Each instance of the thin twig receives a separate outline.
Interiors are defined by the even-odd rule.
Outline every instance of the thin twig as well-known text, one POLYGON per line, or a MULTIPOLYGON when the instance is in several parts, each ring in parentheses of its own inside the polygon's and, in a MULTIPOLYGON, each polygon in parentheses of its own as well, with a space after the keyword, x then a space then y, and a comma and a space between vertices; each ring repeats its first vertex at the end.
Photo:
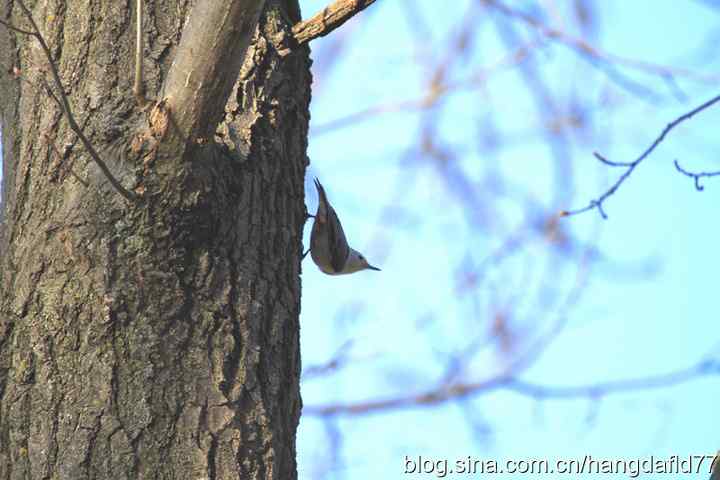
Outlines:
POLYGON ((446 69, 444 64, 438 65, 435 69, 435 75, 430 75, 437 81, 431 81, 421 95, 415 98, 385 103, 381 103, 313 127, 311 133, 315 135, 323 134, 387 113, 428 110, 434 107, 444 97, 452 93, 468 90, 485 88, 487 79, 493 74, 518 65, 528 58, 528 53, 535 44, 531 43, 520 47, 494 64, 478 70, 467 78, 456 80, 451 80, 443 78, 438 78, 438 71, 446 69))
POLYGON ((4 20, 0 19, 0 24, 4 25, 7 28, 13 31, 23 34, 33 36, 35 36, 35 33, 30 31, 24 30, 16 27, 8 22, 4 20))
POLYGON ((609 166, 614 167, 630 167, 632 163, 633 162, 617 162, 611 161, 607 159, 603 156, 597 152, 592 152, 596 159, 597 159, 601 162, 609 166))
POLYGON ((92 159, 101 170, 111 184, 123 197, 129 201, 134 201, 138 197, 124 188, 112 174, 107 166, 75 120, 69 101, 66 95, 55 63, 49 48, 35 21, 34 20, 30 11, 22 0, 17 1, 29 21, 32 27, 31 31, 24 30, 16 27, 4 21, 0 20, 1 23, 11 30, 33 37, 37 39, 48 61, 54 82, 59 94, 59 99, 54 95, 52 95, 53 99, 60 105, 62 111, 65 115, 71 129, 78 137, 90 155, 92 159))
MULTIPOLYGON (((62 161, 65 160, 65 156, 59 151, 52 140, 47 134, 45 136, 46 140, 55 154, 57 155, 58 159, 58 163, 64 162, 62 161)), ((73 169, 71 164, 64 167, 72 174, 74 178, 87 188, 89 188, 90 184, 79 176, 73 169)), ((58 170, 60 169, 60 166, 57 166, 58 170)), ((60 178, 62 182, 62 177, 60 177, 60 178)))
POLYGON ((146 102, 144 85, 143 82, 143 32, 142 28, 143 24, 143 0, 136 0, 136 45, 135 68, 135 75, 133 93, 139 106, 144 106, 146 102))
POLYGON ((597 398, 614 394, 645 390, 665 388, 679 384, 701 377, 720 373, 720 364, 713 360, 704 360, 687 368, 653 376, 623 379, 592 384, 569 386, 553 386, 536 384, 515 379, 503 386, 508 390, 536 398, 569 398, 588 397, 597 398))
POLYGON ((334 372, 341 368, 348 363, 349 357, 349 351, 353 344, 353 340, 348 340, 341 345, 331 359, 324 363, 307 367, 303 370, 302 375, 303 380, 320 376, 334 372))
POLYGON ((710 172, 700 172, 696 173, 692 172, 686 170, 681 167, 676 158, 674 161, 675 168, 681 173, 689 177, 693 178, 696 190, 700 191, 704 191, 704 186, 700 184, 700 177, 709 177, 720 176, 720 171, 710 172))
MULTIPOLYGON (((661 133, 649 147, 635 160, 631 162, 611 162, 601 155, 597 153, 593 155, 608 166, 628 168, 608 190, 597 198, 590 201, 588 205, 582 208, 560 212, 561 216, 569 216, 579 214, 596 208, 604 219, 608 218, 603 208, 603 204, 606 199, 615 193, 619 187, 632 173, 649 154, 661 143, 669 132, 680 123, 691 118, 696 114, 708 108, 716 103, 720 102, 720 94, 687 113, 679 117, 667 125, 661 133)), ((715 176, 711 174, 703 174, 702 176, 715 176)))
POLYGON ((363 10, 377 0, 336 0, 336 1, 308 20, 297 23, 292 29, 294 37, 300 45, 307 43, 314 39, 328 34, 342 25, 355 15, 363 10))

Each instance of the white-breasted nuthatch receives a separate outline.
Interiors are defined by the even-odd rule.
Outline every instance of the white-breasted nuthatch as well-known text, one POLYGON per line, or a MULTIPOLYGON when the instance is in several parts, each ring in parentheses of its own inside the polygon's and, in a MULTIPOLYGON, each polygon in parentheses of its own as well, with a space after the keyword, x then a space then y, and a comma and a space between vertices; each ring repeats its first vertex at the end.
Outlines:
POLYGON ((312 259, 322 272, 331 275, 349 274, 366 269, 380 271, 380 269, 370 265, 362 254, 349 247, 340 220, 327 198, 325 190, 316 178, 314 182, 318 193, 318 206, 311 233, 310 248, 312 259))

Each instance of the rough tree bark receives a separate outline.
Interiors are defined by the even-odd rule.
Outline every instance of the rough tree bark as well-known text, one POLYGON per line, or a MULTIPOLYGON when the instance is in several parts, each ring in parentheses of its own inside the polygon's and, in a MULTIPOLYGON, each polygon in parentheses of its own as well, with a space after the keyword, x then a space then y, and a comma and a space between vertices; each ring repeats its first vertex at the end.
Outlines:
MULTIPOLYGON (((47 63, 35 40, 0 27, 0 99, 4 151, 2 224, 0 249, 0 479, 296 479, 295 434, 301 406, 299 391, 299 334, 301 233, 305 218, 304 189, 310 85, 308 47, 292 45, 291 26, 300 19, 298 0, 268 0, 214 140, 184 137, 160 108, 139 110, 132 95, 134 3, 124 0, 41 0, 27 2, 52 51, 77 119, 119 180, 140 198, 134 203, 121 198, 90 160, 52 99, 40 88, 47 63)), ((146 5, 144 28, 147 96, 159 99, 193 3, 187 0, 153 0, 146 5)), ((0 16, 19 27, 28 25, 16 4, 0 1, 0 16)), ((204 45, 195 45, 196 55, 202 55, 204 45)))

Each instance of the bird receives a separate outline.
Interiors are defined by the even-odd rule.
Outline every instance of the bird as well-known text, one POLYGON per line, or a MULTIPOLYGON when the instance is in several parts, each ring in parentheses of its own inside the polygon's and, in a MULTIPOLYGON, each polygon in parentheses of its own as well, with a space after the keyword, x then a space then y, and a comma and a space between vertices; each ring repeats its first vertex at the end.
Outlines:
POLYGON ((335 211, 329 202, 324 188, 316 177, 314 183, 318 193, 318 206, 315 216, 307 215, 314 218, 310 241, 310 251, 312 259, 322 272, 331 275, 351 274, 363 270, 381 271, 377 267, 370 265, 363 255, 349 246, 340 221, 335 211))

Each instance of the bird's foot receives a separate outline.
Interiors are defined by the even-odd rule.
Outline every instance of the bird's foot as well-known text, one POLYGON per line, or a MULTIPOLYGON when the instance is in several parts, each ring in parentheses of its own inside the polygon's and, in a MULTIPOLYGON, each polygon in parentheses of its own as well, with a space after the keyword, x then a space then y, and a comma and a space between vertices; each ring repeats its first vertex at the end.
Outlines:
POLYGON ((308 248, 302 255, 301 260, 305 260, 304 259, 310 251, 310 248, 308 248))

